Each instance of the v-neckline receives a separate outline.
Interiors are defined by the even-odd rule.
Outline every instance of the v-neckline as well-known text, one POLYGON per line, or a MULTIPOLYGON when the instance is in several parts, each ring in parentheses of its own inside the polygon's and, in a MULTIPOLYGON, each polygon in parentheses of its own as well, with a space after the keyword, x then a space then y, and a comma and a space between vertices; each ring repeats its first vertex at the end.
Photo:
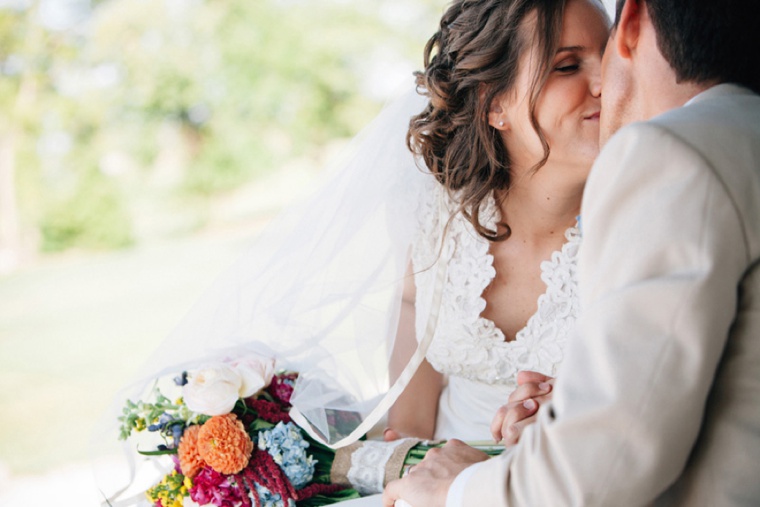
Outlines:
MULTIPOLYGON (((564 259, 569 258, 567 250, 572 246, 574 236, 578 234, 578 224, 567 228, 564 233, 565 240, 560 248, 552 251, 549 258, 540 262, 541 278, 545 286, 544 291, 540 293, 537 299, 536 310, 528 319, 523 327, 518 330, 513 339, 507 341, 507 336, 501 328, 497 326, 493 320, 482 315, 488 304, 484 296, 485 291, 495 279, 496 273, 493 254, 488 250, 483 260, 487 263, 488 270, 494 274, 489 281, 488 285, 482 290, 478 296, 478 302, 482 305, 483 310, 478 316, 477 322, 487 329, 491 330, 491 334, 494 340, 506 344, 514 344, 519 342, 525 335, 532 320, 537 318, 541 310, 542 299, 546 299, 547 294, 549 290, 549 286, 545 280, 545 276, 548 271, 564 259)), ((486 243, 488 240, 479 235, 479 239, 486 243)))

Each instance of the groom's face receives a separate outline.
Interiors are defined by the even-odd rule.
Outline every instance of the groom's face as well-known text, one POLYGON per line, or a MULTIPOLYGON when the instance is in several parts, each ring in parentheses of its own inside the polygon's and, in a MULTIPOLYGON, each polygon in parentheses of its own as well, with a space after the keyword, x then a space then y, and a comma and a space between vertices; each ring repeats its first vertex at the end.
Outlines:
POLYGON ((603 56, 601 68, 602 91, 601 96, 600 137, 600 146, 604 145, 609 138, 620 128, 633 120, 633 81, 630 74, 631 70, 630 65, 619 56, 615 38, 618 34, 618 30, 613 28, 603 56))

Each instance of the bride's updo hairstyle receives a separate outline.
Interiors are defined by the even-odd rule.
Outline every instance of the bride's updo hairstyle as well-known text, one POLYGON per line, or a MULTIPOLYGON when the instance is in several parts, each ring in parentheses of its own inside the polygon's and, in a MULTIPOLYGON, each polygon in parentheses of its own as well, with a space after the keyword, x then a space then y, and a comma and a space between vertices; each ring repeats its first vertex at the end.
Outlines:
POLYGON ((418 91, 429 98, 429 104, 422 112, 411 119, 407 142, 410 149, 423 158, 429 170, 451 194, 456 193, 460 211, 473 225, 479 234, 492 241, 501 241, 510 236, 510 228, 504 223, 505 232, 494 231, 482 225, 479 218, 480 210, 492 191, 508 189, 510 184, 510 158, 499 132, 488 124, 488 115, 492 102, 511 90, 516 80, 519 60, 524 51, 534 48, 539 58, 540 64, 532 77, 529 100, 531 122, 543 146, 544 156, 532 169, 537 170, 546 163, 549 155, 549 146, 535 116, 536 103, 549 74, 560 38, 565 0, 455 0, 442 16, 439 29, 427 43, 424 52, 424 71, 415 73, 418 91), (534 12, 535 23, 523 23, 534 12))

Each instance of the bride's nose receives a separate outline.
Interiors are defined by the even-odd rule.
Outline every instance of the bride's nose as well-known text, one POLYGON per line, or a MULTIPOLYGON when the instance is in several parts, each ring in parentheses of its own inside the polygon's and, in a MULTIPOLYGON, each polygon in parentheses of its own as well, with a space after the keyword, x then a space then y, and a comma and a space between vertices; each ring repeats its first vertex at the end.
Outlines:
POLYGON ((601 74, 598 70, 590 76, 589 85, 589 90, 591 94, 594 98, 600 98, 602 89, 601 82, 601 74))

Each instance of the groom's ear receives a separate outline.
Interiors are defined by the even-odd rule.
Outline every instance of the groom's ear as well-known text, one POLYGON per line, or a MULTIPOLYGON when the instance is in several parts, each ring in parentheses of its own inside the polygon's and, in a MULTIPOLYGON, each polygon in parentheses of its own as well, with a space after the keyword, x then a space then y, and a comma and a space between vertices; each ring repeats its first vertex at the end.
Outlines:
POLYGON ((614 41, 615 49, 621 58, 630 59, 638 44, 641 28, 642 17, 645 13, 646 8, 644 4, 641 0, 626 0, 621 11, 615 27, 614 41))

